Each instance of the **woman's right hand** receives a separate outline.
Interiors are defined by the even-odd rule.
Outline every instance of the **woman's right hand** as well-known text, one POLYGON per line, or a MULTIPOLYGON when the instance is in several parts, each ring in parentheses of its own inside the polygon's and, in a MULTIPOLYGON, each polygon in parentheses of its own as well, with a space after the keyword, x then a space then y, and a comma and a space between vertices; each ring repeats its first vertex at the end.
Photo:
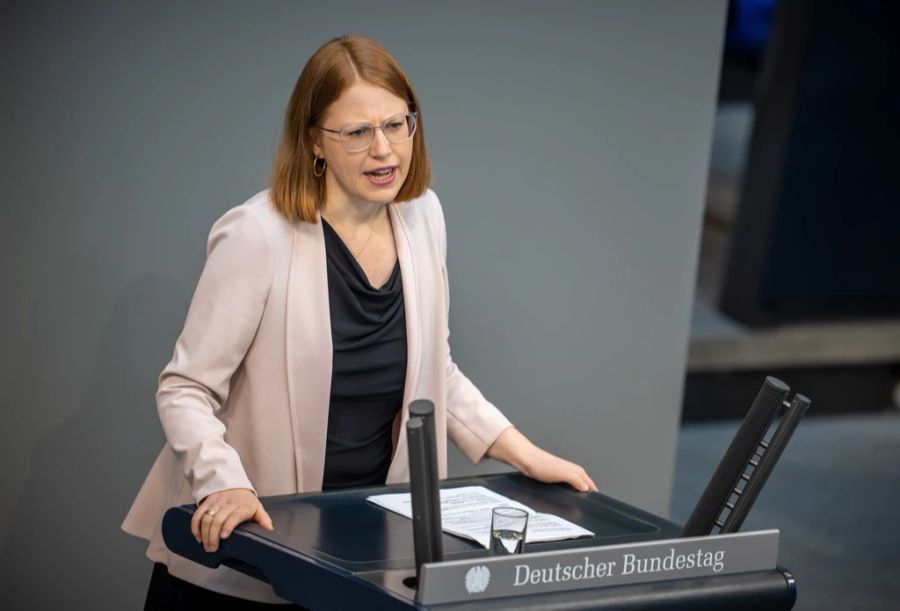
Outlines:
POLYGON ((248 489, 239 488, 214 492, 201 501, 191 520, 191 531, 196 540, 201 543, 207 552, 216 552, 221 539, 226 539, 240 523, 250 520, 257 522, 266 530, 273 530, 272 520, 253 491, 248 489))

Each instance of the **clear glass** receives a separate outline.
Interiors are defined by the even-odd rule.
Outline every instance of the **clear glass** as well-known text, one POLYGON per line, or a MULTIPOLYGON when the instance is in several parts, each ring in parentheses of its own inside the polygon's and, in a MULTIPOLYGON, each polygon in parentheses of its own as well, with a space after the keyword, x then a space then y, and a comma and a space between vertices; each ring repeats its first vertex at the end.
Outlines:
POLYGON ((338 134, 341 142, 348 152, 358 152, 368 149, 374 140, 376 130, 381 129, 388 141, 392 143, 397 144, 407 141, 414 135, 416 128, 416 113, 410 112, 395 115, 389 118, 380 125, 362 124, 349 125, 340 129, 320 128, 325 131, 338 134))
POLYGON ((518 554, 524 551, 528 517, 528 513, 522 509, 510 507, 495 507, 492 513, 490 555, 503 555, 518 554))

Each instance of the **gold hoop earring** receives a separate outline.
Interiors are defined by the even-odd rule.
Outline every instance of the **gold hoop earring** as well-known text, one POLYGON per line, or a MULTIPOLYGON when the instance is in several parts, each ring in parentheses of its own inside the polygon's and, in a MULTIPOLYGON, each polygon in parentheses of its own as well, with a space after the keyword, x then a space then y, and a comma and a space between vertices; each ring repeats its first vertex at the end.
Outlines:
POLYGON ((316 156, 314 159, 314 177, 320 177, 324 175, 327 166, 327 162, 324 158, 320 158, 316 156), (321 172, 317 171, 319 166, 318 163, 320 161, 322 162, 321 167, 321 172))

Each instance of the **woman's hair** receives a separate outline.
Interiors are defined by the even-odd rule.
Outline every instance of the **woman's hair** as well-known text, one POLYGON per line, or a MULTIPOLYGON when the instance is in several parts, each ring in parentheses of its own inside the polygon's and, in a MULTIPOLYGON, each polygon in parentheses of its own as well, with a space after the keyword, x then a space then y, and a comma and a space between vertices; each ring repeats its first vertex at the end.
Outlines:
MULTIPOLYGON (((315 223, 317 211, 325 204, 325 180, 314 175, 313 128, 319 126, 327 109, 355 82, 364 81, 383 88, 406 101, 411 112, 420 112, 417 97, 407 77, 395 59, 380 45, 367 37, 347 35, 328 41, 311 56, 299 77, 292 94, 286 113, 282 137, 275 159, 270 191, 271 198, 278 210, 291 220, 315 223)), ((407 177, 396 197, 396 201, 408 201, 423 194, 430 182, 430 166, 425 147, 422 117, 419 113, 413 141, 412 159, 407 177)))

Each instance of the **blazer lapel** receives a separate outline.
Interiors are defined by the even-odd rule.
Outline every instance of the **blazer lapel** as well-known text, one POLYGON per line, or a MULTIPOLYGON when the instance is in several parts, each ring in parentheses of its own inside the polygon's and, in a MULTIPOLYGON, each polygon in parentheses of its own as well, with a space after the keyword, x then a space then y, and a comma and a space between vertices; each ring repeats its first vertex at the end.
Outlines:
POLYGON ((286 302, 285 330, 287 376, 291 423, 295 442, 294 453, 298 491, 320 491, 323 478, 331 384, 333 355, 328 294, 326 257, 323 228, 320 220, 315 225, 308 223, 297 223, 293 234, 286 302))
POLYGON ((413 397, 417 385, 421 360, 421 339, 417 273, 409 229, 397 207, 405 204, 388 204, 402 280, 407 338, 407 371, 403 397, 399 435, 392 463, 387 476, 388 483, 408 480, 408 472, 406 426, 408 418, 408 406, 413 397))

